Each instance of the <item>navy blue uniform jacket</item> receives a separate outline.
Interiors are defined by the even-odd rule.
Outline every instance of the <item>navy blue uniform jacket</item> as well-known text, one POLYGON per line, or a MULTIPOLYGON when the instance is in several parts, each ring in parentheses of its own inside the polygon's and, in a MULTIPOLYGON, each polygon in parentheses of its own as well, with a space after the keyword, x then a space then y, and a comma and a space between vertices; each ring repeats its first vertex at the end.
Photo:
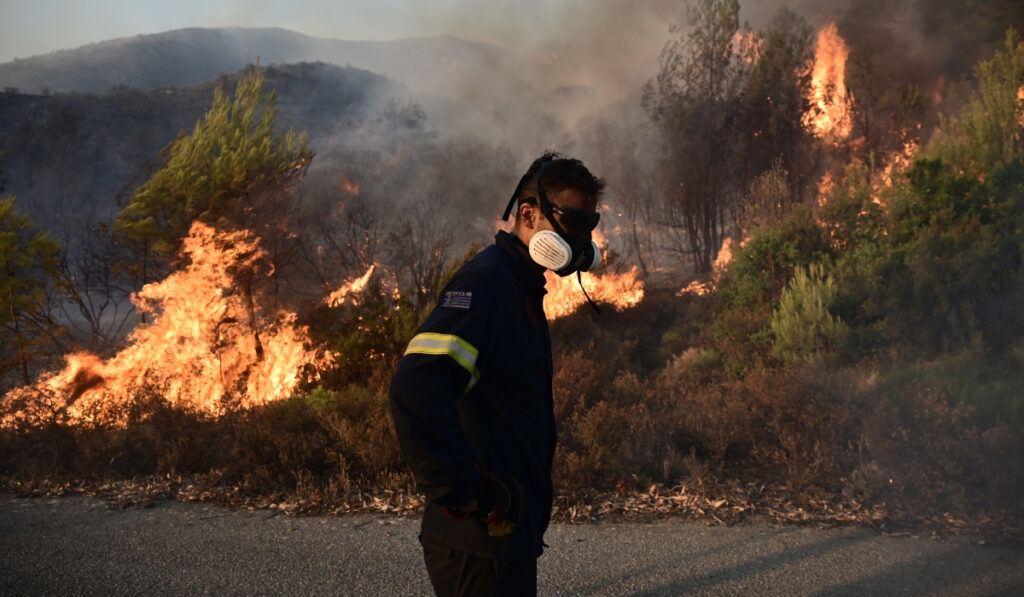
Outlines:
POLYGON ((414 336, 390 383, 391 412, 404 457, 428 499, 420 532, 426 539, 483 557, 507 561, 539 557, 542 550, 542 539, 550 519, 553 496, 551 471, 556 435, 552 396, 552 366, 550 338, 543 310, 544 270, 529 258, 525 245, 509 233, 498 232, 494 244, 475 256, 452 277, 440 294, 439 303, 414 336), (447 516, 442 507, 467 504, 479 481, 477 466, 492 475, 508 475, 521 482, 526 494, 524 516, 511 535, 503 537, 488 537, 486 524, 476 516, 459 522, 447 516))

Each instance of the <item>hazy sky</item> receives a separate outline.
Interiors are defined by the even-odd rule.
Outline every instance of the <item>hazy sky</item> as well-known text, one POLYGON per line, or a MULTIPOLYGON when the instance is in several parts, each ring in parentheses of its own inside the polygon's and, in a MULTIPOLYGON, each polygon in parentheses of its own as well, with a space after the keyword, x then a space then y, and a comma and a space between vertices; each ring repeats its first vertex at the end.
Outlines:
MULTIPOLYGON (((195 26, 204 27, 237 26, 253 27, 276 26, 316 36, 346 39, 386 39, 443 33, 507 45, 517 40, 536 41, 554 33, 545 25, 557 22, 578 8, 590 13, 603 3, 592 0, 276 0, 160 0, 0 0, 0 62, 116 38, 195 26)), ((654 6, 678 5, 682 2, 644 0, 634 4, 638 11, 652 12, 654 6)), ((622 6, 626 2, 612 1, 607 3, 622 6)))

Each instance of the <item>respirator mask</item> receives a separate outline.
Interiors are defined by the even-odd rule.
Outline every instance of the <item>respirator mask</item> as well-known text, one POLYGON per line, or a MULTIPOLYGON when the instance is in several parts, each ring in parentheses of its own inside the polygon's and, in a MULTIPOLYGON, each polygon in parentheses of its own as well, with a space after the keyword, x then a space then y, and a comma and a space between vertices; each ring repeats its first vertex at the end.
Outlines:
MULTIPOLYGON (((593 270, 600 264, 601 256, 599 247, 590 238, 569 234, 553 215, 557 214, 570 230, 588 233, 597 227, 600 217, 599 213, 585 209, 554 206, 548 199, 542 183, 543 176, 551 161, 543 164, 530 180, 524 175, 512 196, 503 216, 504 221, 508 219, 515 204, 523 190, 533 193, 537 198, 541 212, 547 219, 553 230, 541 230, 534 233, 529 244, 529 254, 536 263, 563 277, 573 273, 593 270)), ((532 202, 532 198, 522 201, 532 202)))

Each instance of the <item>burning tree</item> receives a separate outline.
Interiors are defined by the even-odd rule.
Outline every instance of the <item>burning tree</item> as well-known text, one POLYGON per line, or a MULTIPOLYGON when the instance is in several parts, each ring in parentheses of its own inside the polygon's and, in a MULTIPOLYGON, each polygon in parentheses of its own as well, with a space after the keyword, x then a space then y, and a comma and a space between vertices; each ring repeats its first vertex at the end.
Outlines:
POLYGON ((296 251, 297 237, 289 227, 291 185, 303 175, 313 155, 302 137, 275 134, 275 94, 264 89, 262 73, 254 66, 240 79, 232 101, 218 88, 211 108, 190 135, 181 137, 167 148, 165 166, 137 190, 112 225, 117 238, 138 250, 127 265, 141 289, 130 298, 144 322, 129 335, 129 346, 107 361, 85 351, 69 355, 66 370, 48 376, 34 386, 13 392, 8 407, 22 418, 121 423, 125 414, 120 408, 152 393, 173 406, 208 415, 217 415, 229 408, 258 404, 289 395, 304 365, 313 361, 303 332, 293 324, 296 316, 278 308, 274 281, 296 251))
POLYGON ((108 360, 84 351, 68 355, 66 369, 46 376, 33 386, 19 389, 8 394, 8 411, 0 421, 5 425, 41 423, 47 421, 123 424, 132 405, 146 397, 148 387, 169 405, 203 415, 219 415, 230 409, 246 408, 289 396, 299 381, 303 366, 317 362, 302 328, 295 326, 295 314, 258 307, 269 301, 245 293, 238 280, 266 275, 270 266, 254 235, 244 232, 221 233, 197 221, 184 241, 182 258, 189 263, 160 282, 147 285, 131 298, 137 309, 149 315, 151 321, 133 330, 127 347, 108 360))
MULTIPOLYGON (((811 29, 803 18, 784 8, 777 12, 768 26, 757 38, 759 42, 757 59, 752 65, 740 105, 737 125, 739 149, 737 153, 735 177, 747 196, 770 173, 785 173, 780 186, 784 189, 774 204, 775 212, 784 213, 788 207, 806 201, 808 187, 814 182, 812 173, 817 169, 817 155, 809 133, 802 120, 808 109, 808 91, 811 81, 806 65, 811 61, 811 29)), ((748 207, 745 198, 742 212, 748 207)))
POLYGON ((846 87, 846 64, 849 52, 834 23, 830 23, 818 33, 815 49, 815 57, 812 68, 811 93, 812 109, 804 115, 804 124, 813 131, 816 136, 840 140, 848 138, 852 129, 852 123, 850 111, 851 100, 846 87))
POLYGON ((189 135, 181 137, 167 148, 165 165, 136 190, 129 203, 114 220, 114 229, 139 250, 139 261, 130 267, 143 283, 166 274, 166 267, 178 253, 181 240, 196 219, 221 228, 252 228, 265 242, 278 240, 287 223, 288 210, 286 202, 291 186, 302 177, 312 158, 305 135, 298 137, 291 131, 282 136, 275 133, 277 109, 275 92, 265 90, 262 72, 252 66, 239 82, 232 101, 220 87, 216 91, 212 107, 189 135))
POLYGON ((680 255, 691 255, 697 272, 709 272, 725 231, 727 210, 735 195, 734 185, 730 184, 733 169, 729 159, 735 147, 735 137, 732 133, 739 100, 745 84, 750 64, 736 50, 735 38, 740 31, 738 0, 702 0, 689 10, 690 30, 685 34, 674 28, 679 37, 668 42, 662 52, 658 75, 644 86, 643 107, 663 133, 667 151, 665 217, 670 228, 676 231, 674 249, 680 255))

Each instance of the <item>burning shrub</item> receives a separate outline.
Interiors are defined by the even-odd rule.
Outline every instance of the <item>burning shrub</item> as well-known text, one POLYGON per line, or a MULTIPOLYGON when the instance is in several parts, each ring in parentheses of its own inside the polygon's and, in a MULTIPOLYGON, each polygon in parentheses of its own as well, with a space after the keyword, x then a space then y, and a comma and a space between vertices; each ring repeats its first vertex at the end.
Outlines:
POLYGON ((422 314, 404 294, 398 292, 393 281, 387 280, 379 270, 371 273, 363 285, 343 300, 321 304, 309 314, 305 320, 313 340, 330 348, 330 363, 324 363, 318 374, 317 383, 325 388, 338 389, 354 384, 366 384, 374 388, 385 388, 391 374, 420 321, 422 314))
POLYGON ((229 435, 224 433, 225 424, 171 404, 161 398, 161 386, 136 387, 133 401, 113 406, 122 425, 113 427, 62 420, 51 420, 30 426, 0 430, 0 467, 5 473, 26 481, 68 477, 85 481, 128 478, 138 475, 167 474, 177 475, 204 472, 223 466, 226 458, 229 435))
POLYGON ((132 332, 129 346, 107 361, 85 352, 68 355, 66 369, 47 376, 34 386, 13 390, 4 407, 17 407, 4 413, 3 425, 31 424, 43 415, 103 425, 125 425, 125 410, 139 404, 134 393, 141 387, 155 384, 163 388, 162 398, 170 404, 204 415, 219 416, 230 410, 249 407, 287 397, 298 384, 303 366, 318 360, 314 352, 306 348, 305 330, 294 326, 295 315, 266 308, 272 302, 262 297, 255 272, 265 265, 258 243, 246 232, 220 233, 197 222, 183 246, 190 263, 161 282, 148 285, 132 297, 137 309, 152 319, 132 332))

